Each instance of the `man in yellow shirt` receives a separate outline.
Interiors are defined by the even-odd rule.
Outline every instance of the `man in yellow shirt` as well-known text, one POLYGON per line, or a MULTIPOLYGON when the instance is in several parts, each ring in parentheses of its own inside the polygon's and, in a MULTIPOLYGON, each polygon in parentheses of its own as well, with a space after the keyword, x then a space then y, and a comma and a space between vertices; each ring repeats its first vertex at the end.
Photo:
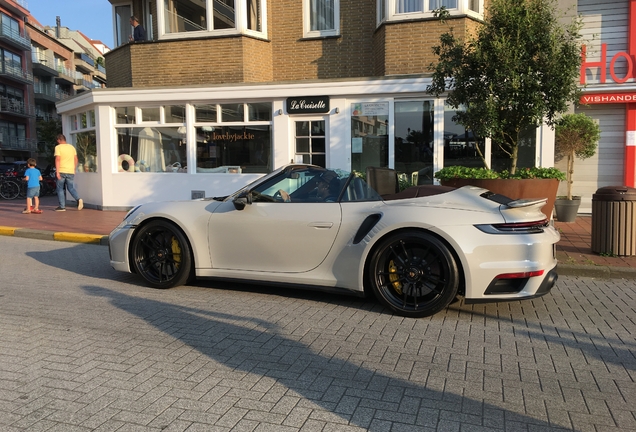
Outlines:
POLYGON ((54 211, 66 211, 66 198, 65 187, 78 204, 78 210, 82 210, 83 206, 83 201, 77 193, 74 187, 74 175, 78 162, 77 154, 74 146, 70 144, 66 143, 66 137, 62 134, 57 135, 57 143, 54 154, 55 160, 56 176, 57 180, 56 185, 56 190, 58 197, 59 206, 54 211))

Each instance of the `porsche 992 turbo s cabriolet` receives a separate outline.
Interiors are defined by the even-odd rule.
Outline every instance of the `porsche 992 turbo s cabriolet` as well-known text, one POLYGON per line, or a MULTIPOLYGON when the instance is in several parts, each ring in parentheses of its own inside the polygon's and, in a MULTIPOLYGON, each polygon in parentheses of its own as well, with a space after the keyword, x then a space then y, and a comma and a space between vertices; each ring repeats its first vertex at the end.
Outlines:
POLYGON ((492 302, 527 299, 547 294, 557 280, 554 246, 560 236, 540 210, 547 200, 514 200, 477 187, 414 186, 398 193, 381 196, 361 178, 351 173, 308 165, 293 164, 282 167, 228 196, 185 201, 148 203, 132 209, 109 237, 110 263, 117 270, 139 274, 152 288, 170 288, 190 282, 197 278, 209 278, 336 290, 362 295, 373 293, 380 302, 398 314, 410 317, 430 316, 445 308, 459 295, 467 302, 492 302))

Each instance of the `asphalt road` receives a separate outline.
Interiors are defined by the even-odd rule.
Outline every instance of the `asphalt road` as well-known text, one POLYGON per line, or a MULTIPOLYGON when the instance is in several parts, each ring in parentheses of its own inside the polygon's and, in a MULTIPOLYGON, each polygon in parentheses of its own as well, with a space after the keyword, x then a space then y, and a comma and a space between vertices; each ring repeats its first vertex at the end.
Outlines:
POLYGON ((114 272, 108 265, 108 247, 0 236, 0 432, 9 431, 405 431, 445 431, 542 430, 619 431, 636 430, 636 281, 562 277, 550 295, 531 301, 468 306, 458 301, 445 312, 426 319, 409 319, 391 315, 374 301, 319 293, 210 282, 163 291, 146 288, 135 276, 114 272))

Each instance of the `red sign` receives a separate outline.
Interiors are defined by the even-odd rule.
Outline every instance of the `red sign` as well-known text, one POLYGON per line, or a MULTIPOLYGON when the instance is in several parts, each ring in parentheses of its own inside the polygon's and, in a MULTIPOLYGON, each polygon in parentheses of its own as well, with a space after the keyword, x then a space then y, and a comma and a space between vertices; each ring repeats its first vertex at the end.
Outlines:
POLYGON ((586 94, 580 97, 580 103, 585 105, 592 104, 602 104, 625 103, 636 103, 636 92, 627 92, 623 93, 613 93, 591 94, 586 94))
POLYGON ((633 77, 634 61, 630 54, 622 51, 615 54, 611 59, 608 65, 607 59, 607 44, 603 43, 601 46, 601 52, 600 61, 594 62, 587 62, 586 57, 587 48, 584 44, 582 47, 582 61, 580 69, 580 84, 586 84, 586 70, 589 68, 600 68, 600 78, 599 82, 602 84, 606 82, 607 73, 607 69, 609 65, 610 76, 614 82, 621 84, 633 77), (627 67, 627 71, 624 77, 617 76, 615 72, 616 62, 621 59, 624 60, 627 67))

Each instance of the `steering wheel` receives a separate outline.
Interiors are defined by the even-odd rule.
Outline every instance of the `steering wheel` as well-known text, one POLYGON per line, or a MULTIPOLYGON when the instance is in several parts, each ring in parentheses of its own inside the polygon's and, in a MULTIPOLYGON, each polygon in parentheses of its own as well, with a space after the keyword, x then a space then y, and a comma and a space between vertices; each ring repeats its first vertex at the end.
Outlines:
POLYGON ((269 202, 273 202, 277 201, 276 196, 272 197, 268 195, 261 194, 260 192, 255 191, 251 191, 254 201, 259 201, 263 202, 264 201, 269 202))

